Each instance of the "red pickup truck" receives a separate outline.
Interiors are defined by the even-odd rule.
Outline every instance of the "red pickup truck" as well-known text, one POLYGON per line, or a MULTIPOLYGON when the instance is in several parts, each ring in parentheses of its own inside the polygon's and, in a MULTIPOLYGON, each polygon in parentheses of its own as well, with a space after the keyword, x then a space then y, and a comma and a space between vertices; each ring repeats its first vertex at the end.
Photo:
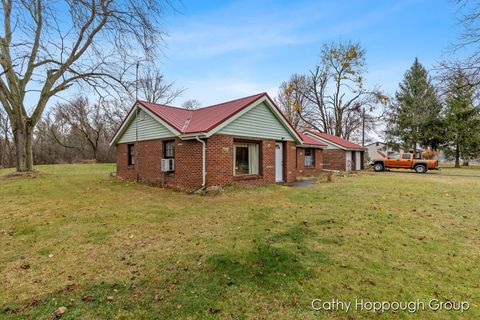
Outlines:
POLYGON ((384 158, 374 159, 371 164, 376 172, 383 171, 387 168, 395 168, 412 169, 419 173, 425 173, 429 170, 438 170, 438 160, 434 160, 416 159, 412 153, 405 153, 401 154, 395 153, 384 158))

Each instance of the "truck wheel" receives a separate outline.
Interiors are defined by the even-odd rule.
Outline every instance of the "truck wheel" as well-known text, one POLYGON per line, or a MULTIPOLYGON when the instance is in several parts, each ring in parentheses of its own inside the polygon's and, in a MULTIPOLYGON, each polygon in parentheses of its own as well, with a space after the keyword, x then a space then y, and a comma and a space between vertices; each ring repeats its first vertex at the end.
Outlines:
POLYGON ((414 167, 416 173, 426 173, 427 169, 425 165, 417 165, 416 167, 415 165, 415 169, 414 167))
POLYGON ((379 172, 383 171, 384 169, 384 165, 381 163, 378 163, 374 164, 374 171, 379 172))

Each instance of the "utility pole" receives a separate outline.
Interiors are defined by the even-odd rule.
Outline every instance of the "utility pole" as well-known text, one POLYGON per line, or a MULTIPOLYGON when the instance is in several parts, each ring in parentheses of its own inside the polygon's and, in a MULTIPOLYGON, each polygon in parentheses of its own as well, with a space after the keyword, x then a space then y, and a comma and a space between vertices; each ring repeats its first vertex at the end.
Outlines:
POLYGON ((137 183, 139 180, 139 172, 138 167, 139 169, 138 163, 139 159, 138 158, 138 125, 139 117, 138 96, 138 78, 140 61, 137 61, 136 68, 135 90, 135 126, 136 124, 135 133, 135 140, 134 149, 135 159, 136 179, 137 183))
POLYGON ((138 98, 138 85, 139 69, 140 61, 137 61, 136 68, 136 72, 135 89, 135 99, 137 102, 138 98))
POLYGON ((362 146, 365 146, 365 109, 363 106, 362 111, 362 146))

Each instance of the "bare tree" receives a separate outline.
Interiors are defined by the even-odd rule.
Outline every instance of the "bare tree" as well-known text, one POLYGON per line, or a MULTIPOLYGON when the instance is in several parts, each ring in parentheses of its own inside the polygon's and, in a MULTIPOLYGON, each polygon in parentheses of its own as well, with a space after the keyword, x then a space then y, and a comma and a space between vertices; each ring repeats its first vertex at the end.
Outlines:
POLYGON ((282 83, 279 88, 279 91, 275 100, 278 105, 289 122, 298 130, 305 129, 309 126, 304 119, 308 119, 310 123, 312 114, 307 100, 304 94, 302 94, 307 82, 306 76, 295 74, 293 74, 288 81, 282 83))
POLYGON ((154 103, 170 104, 178 97, 182 94, 184 90, 180 89, 176 89, 174 86, 174 82, 166 82, 164 75, 159 71, 152 68, 147 68, 141 75, 138 82, 139 98, 145 99, 147 101, 154 103))
POLYGON ((480 49, 479 45, 480 41, 480 4, 478 1, 466 0, 453 0, 458 9, 457 12, 459 16, 458 20, 458 24, 462 30, 459 35, 458 40, 451 47, 453 54, 463 49, 468 49, 468 56, 460 61, 454 59, 442 62, 437 69, 441 71, 442 75, 449 74, 460 68, 465 74, 467 74, 470 80, 464 84, 467 87, 472 87, 480 85, 480 49))
POLYGON ((56 1, 34 0, 1 0, 3 29, 0 36, 0 101, 9 116, 16 147, 16 163, 17 171, 30 171, 33 167, 33 155, 32 151, 33 131, 50 99, 66 90, 75 84, 87 85, 99 93, 105 89, 119 86, 133 62, 139 59, 138 53, 147 58, 155 56, 156 50, 162 39, 163 34, 159 23, 163 9, 169 0, 74 0, 56 1), (33 112, 27 112, 30 107, 33 112))
POLYGON ((364 87, 364 76, 366 72, 365 51, 358 43, 332 43, 324 46, 321 53, 321 61, 306 77, 306 82, 300 82, 296 90, 305 98, 307 105, 303 109, 307 111, 299 114, 304 122, 320 131, 348 139, 357 131, 361 129, 363 120, 372 121, 376 119, 372 112, 379 103, 386 104, 388 98, 378 88, 368 89, 364 87), (363 119, 363 109, 367 112, 363 119))
POLYGON ((92 152, 92 157, 97 161, 101 161, 102 159, 99 149, 100 144, 105 141, 105 127, 106 123, 103 116, 102 107, 101 103, 94 104, 90 104, 87 98, 80 97, 70 102, 57 105, 56 109, 58 114, 65 124, 67 124, 73 135, 78 136, 89 146, 92 152))
POLYGON ((11 136, 10 125, 8 117, 4 110, 0 109, 0 167, 10 167, 14 160, 14 156, 11 136))
POLYGON ((200 108, 201 104, 198 100, 194 99, 189 99, 182 104, 182 108, 189 110, 194 110, 200 108))

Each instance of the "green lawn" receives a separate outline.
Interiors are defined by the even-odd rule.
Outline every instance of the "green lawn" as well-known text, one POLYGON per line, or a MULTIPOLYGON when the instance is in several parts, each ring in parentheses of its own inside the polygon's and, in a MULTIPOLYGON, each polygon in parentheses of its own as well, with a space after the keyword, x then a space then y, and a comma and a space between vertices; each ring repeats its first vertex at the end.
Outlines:
POLYGON ((473 163, 468 166, 462 166, 459 168, 454 168, 453 164, 447 163, 449 164, 442 164, 440 165, 442 173, 466 174, 471 174, 480 175, 480 164, 478 163, 473 163))
POLYGON ((31 177, 12 177, 9 170, 0 170, 0 319, 53 319, 58 307, 66 307, 61 319, 408 319, 480 319, 480 178, 414 174, 368 173, 343 178, 303 188, 272 186, 245 189, 231 188, 218 197, 191 195, 115 180, 109 176, 114 165, 57 165, 37 167, 39 174, 31 177), (325 300, 337 299, 354 302, 355 298, 376 301, 444 300, 469 301, 471 309, 465 313, 437 311, 387 313, 313 311, 309 305, 314 298, 325 300))

